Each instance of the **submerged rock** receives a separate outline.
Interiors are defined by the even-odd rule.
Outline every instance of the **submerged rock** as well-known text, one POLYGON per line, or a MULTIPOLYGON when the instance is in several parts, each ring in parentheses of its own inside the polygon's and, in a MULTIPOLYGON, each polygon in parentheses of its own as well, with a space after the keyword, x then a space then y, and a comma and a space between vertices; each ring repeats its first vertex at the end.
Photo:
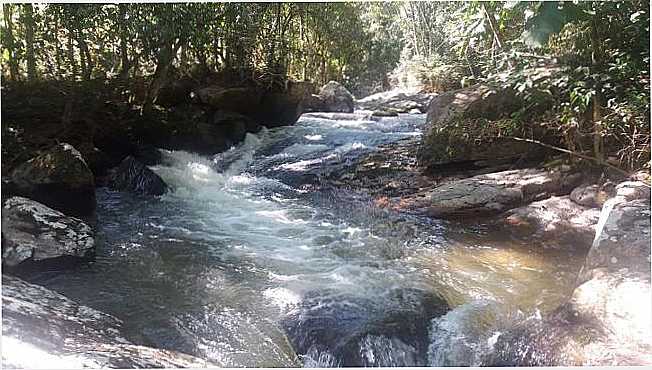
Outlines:
POLYGON ((505 216, 504 222, 514 227, 521 228, 528 231, 528 237, 536 237, 551 240, 564 240, 571 243, 576 248, 589 248, 594 237, 596 227, 600 213, 600 209, 584 207, 572 201, 569 196, 553 197, 508 211, 505 216))
POLYGON ((316 118, 332 120, 352 120, 350 121, 369 120, 369 115, 365 113, 353 113, 331 112, 313 112, 309 113, 306 113, 302 116, 310 118, 316 118))
POLYGON ((534 169, 512 170, 480 175, 465 179, 457 180, 416 195, 411 201, 411 208, 437 218, 447 218, 493 214, 499 213, 535 200, 546 198, 552 195, 559 195, 568 194, 571 190, 582 179, 579 174, 565 171, 560 168, 550 170, 534 169))
POLYGON ((147 342, 158 347, 173 350, 177 350, 215 362, 224 367, 246 367, 250 368, 263 367, 280 367, 287 368, 300 366, 296 355, 284 334, 274 323, 251 312, 246 312, 232 308, 209 305, 176 315, 168 320, 155 322, 143 330, 147 342))
POLYGON ((163 195, 168 188, 166 183, 155 173, 133 157, 129 156, 121 162, 119 166, 111 171, 109 182, 109 187, 115 190, 125 191, 129 191, 137 193, 153 195, 163 195))
POLYGON ((127 368, 158 367, 170 368, 218 366, 198 358, 177 352, 136 345, 125 339, 121 333, 123 324, 119 319, 85 306, 80 305, 64 296, 37 285, 30 284, 18 278, 2 275, 2 368, 79 368, 83 367, 100 368, 110 367, 127 368))
POLYGON ((12 172, 10 178, 16 195, 28 197, 67 214, 87 219, 93 216, 96 206, 94 177, 81 154, 71 145, 63 143, 55 146, 15 168, 12 172))
POLYGON ((523 323, 499 338, 494 355, 488 365, 549 366, 583 366, 652 365, 652 335, 650 331, 652 310, 650 280, 650 204, 649 193, 641 191, 639 199, 628 199, 632 188, 642 189, 643 184, 627 184, 620 187, 620 194, 606 202, 602 209, 595 238, 578 278, 578 283, 569 300, 549 316, 540 321, 523 323))
POLYGON ((354 96, 343 86, 335 81, 330 81, 319 90, 319 96, 323 104, 324 112, 335 112, 352 113, 354 110, 354 96))
POLYGON ((442 315, 448 310, 448 306, 443 299, 430 293, 416 289, 396 289, 388 292, 384 297, 364 298, 326 292, 315 292, 308 294, 300 304, 282 322, 297 352, 303 355, 305 361, 321 367, 328 365, 347 366, 425 366, 428 343, 428 328, 431 319, 442 315))
POLYGON ((398 113, 396 111, 382 110, 374 110, 376 111, 372 112, 372 116, 379 117, 394 117, 398 116, 398 113))
POLYGON ((66 216, 60 212, 32 200, 21 197, 12 197, 4 202, 2 214, 2 262, 5 267, 15 267, 28 260, 35 262, 65 257, 80 259, 90 259, 94 253, 94 241, 92 229, 80 219, 66 216))

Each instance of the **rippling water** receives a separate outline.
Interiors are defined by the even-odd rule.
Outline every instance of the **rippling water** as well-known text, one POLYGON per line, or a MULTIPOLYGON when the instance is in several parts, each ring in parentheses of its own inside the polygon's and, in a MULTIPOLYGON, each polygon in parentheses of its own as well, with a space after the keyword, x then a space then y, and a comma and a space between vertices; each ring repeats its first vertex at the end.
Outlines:
POLYGON ((425 115, 402 115, 397 118, 332 120, 304 115, 296 125, 248 135, 243 145, 209 159, 191 153, 164 151, 164 163, 153 168, 174 190, 158 199, 98 189, 98 256, 95 264, 73 271, 41 275, 41 283, 85 304, 124 319, 131 339, 139 343, 191 353, 228 367, 356 366, 479 365, 502 329, 512 321, 550 311, 569 291, 582 257, 520 240, 481 223, 455 223, 398 215, 376 207, 365 195, 320 185, 320 174, 334 164, 350 161, 382 144, 419 134, 425 115))

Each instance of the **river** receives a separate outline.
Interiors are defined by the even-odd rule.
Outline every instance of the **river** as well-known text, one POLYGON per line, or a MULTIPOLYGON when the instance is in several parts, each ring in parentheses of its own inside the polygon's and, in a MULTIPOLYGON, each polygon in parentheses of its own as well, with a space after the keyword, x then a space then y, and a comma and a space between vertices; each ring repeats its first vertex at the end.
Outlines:
POLYGON ((522 240, 483 221, 452 222, 404 215, 376 207, 369 196, 354 189, 341 189, 321 181, 320 174, 339 163, 351 161, 382 144, 420 135, 426 115, 403 115, 376 120, 304 115, 296 125, 248 134, 243 144, 213 158, 177 151, 164 151, 164 163, 152 168, 174 189, 159 199, 98 189, 97 261, 75 270, 43 273, 35 281, 91 307, 114 315, 125 321, 128 338, 137 343, 186 352, 227 367, 320 366, 460 366, 481 364, 499 333, 515 321, 542 315, 555 307, 570 292, 583 256, 547 246, 545 241, 522 240))

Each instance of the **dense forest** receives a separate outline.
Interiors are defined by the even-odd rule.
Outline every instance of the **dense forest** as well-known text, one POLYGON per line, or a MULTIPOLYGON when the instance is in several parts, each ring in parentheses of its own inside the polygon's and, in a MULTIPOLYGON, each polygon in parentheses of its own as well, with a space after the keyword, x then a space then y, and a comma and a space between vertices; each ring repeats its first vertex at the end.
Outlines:
POLYGON ((652 365, 650 245, 650 2, 632 1, 481 1, 98 3, 3 3, 1 28, 2 368, 352 367, 652 365))
POLYGON ((534 117, 559 136, 568 150, 581 151, 590 146, 596 159, 605 160, 610 156, 621 167, 628 169, 644 163, 649 156, 649 3, 642 1, 612 2, 489 2, 262 3, 130 4, 105 5, 85 4, 3 4, 2 63, 4 81, 125 81, 124 94, 148 110, 166 84, 186 78, 198 80, 218 71, 281 90, 288 80, 309 80, 320 86, 332 79, 341 83, 359 97, 396 87, 414 87, 437 93, 485 81, 495 81, 516 89, 528 103, 502 125, 518 133, 521 122, 534 117), (555 66, 555 73, 535 73, 532 67, 555 66))

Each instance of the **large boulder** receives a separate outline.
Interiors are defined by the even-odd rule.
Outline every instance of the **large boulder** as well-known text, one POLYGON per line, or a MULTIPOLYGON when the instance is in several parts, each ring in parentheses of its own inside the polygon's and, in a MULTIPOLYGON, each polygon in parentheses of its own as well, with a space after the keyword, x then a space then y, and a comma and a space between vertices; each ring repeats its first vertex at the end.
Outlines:
POLYGON ((411 208, 436 218, 452 218, 496 214, 522 205, 534 201, 546 198, 552 195, 566 195, 582 180, 580 175, 569 171, 565 168, 555 168, 550 170, 540 169, 526 169, 505 171, 476 176, 451 182, 415 195, 411 201, 411 208))
POLYGON ((245 87, 224 88, 217 86, 210 86, 199 89, 195 91, 196 97, 198 101, 215 109, 220 110, 226 110, 243 114, 250 110, 254 104, 260 100, 262 93, 256 89, 245 87))
POLYGON ((94 239, 91 227, 79 219, 66 216, 60 212, 32 200, 21 197, 13 197, 8 199, 3 203, 2 218, 2 262, 5 267, 13 268, 28 260, 36 262, 64 257, 80 259, 87 259, 92 257, 94 253, 94 239))
POLYGON ((431 171, 436 171, 438 167, 455 163, 465 167, 484 167, 496 161, 514 161, 542 157, 545 151, 541 146, 528 142, 505 138, 497 133, 501 131, 499 119, 507 117, 520 107, 520 103, 513 91, 506 89, 499 89, 484 85, 476 85, 471 87, 445 93, 435 96, 430 103, 428 110, 427 124, 418 155, 418 160, 421 166, 431 171))
POLYGON ((192 356, 172 351, 137 345, 125 339, 122 333, 123 324, 119 319, 86 306, 81 305, 60 294, 11 276, 2 275, 2 368, 80 368, 84 367, 97 368, 131 368, 160 367, 167 368, 220 366, 192 356))
POLYGON ((495 353, 490 365, 549 366, 581 366, 652 365, 652 350, 650 284, 650 204, 649 191, 645 193, 646 184, 634 182, 620 186, 619 192, 604 204, 600 217, 595 238, 580 272, 576 287, 569 300, 549 316, 538 322, 526 322, 500 337, 496 345, 495 353), (638 188, 641 192, 636 195, 632 190, 638 188))
POLYGON ((289 92, 287 93, 267 93, 262 96, 258 109, 253 110, 249 116, 257 122, 266 127, 270 128, 294 124, 299 118, 302 112, 303 96, 289 92))
POLYGON ((121 162, 119 166, 112 170, 108 182, 109 187, 115 190, 126 191, 143 194, 156 195, 161 195, 165 193, 168 187, 166 183, 155 173, 142 163, 131 156, 129 156, 121 162))
POLYGON ((96 205, 94 177, 81 154, 71 145, 63 143, 55 146, 15 168, 9 177, 16 195, 24 196, 35 200, 64 213, 86 219, 91 218, 94 213, 96 205))
POLYGON ((352 113, 355 107, 353 95, 342 85, 335 81, 330 81, 319 90, 319 96, 323 102, 324 106, 324 111, 329 112, 335 112, 352 113))
POLYGON ((305 96, 300 84, 295 84, 286 92, 269 92, 261 89, 248 87, 220 88, 216 86, 203 88, 196 91, 195 100, 213 109, 211 110, 237 113, 250 118, 261 126, 272 127, 294 124, 298 119, 302 111, 302 104, 305 96))

